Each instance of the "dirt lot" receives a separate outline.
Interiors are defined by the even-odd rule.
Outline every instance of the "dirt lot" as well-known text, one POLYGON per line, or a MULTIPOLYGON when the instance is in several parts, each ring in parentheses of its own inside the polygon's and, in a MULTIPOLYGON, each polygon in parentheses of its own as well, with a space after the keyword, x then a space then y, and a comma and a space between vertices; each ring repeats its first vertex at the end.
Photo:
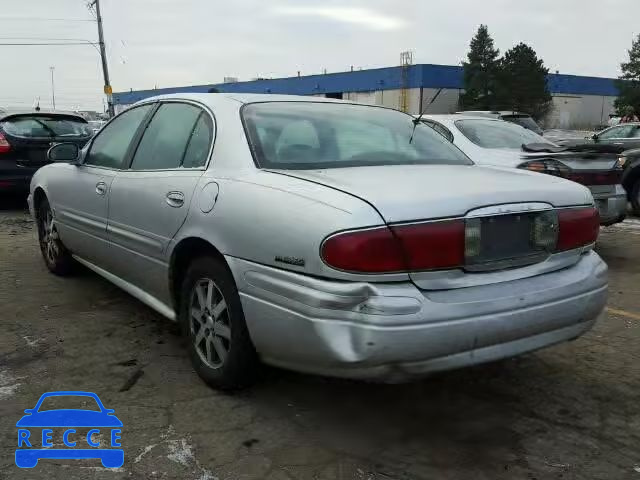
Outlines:
POLYGON ((610 266, 610 298, 608 314, 593 331, 577 341, 512 360, 444 374, 408 385, 377 385, 320 378, 269 369, 262 382, 250 391, 230 396, 210 390, 194 375, 174 325, 89 271, 66 280, 48 274, 36 248, 33 224, 19 203, 0 210, 0 478, 211 479, 501 479, 640 479, 640 221, 632 220, 604 231, 597 249, 610 266), (34 470, 19 470, 14 464, 18 421, 25 408, 32 408, 42 393, 57 390, 95 391, 124 423, 122 438, 126 461, 121 469, 106 470, 96 460, 66 461, 42 460, 34 470))

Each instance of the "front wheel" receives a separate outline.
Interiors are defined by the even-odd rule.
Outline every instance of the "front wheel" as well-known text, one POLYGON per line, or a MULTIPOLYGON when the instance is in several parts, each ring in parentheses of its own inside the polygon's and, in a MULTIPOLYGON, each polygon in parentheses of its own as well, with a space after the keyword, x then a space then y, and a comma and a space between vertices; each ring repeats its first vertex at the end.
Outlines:
POLYGON ((37 222, 39 243, 43 259, 47 267, 52 273, 62 276, 69 274, 72 270, 73 260, 70 253, 65 247, 60 239, 54 217, 48 200, 44 198, 39 207, 37 213, 37 222))
POLYGON ((190 357, 195 370, 202 379, 213 387, 225 390, 231 390, 248 386, 255 380, 259 365, 259 361, 247 329, 239 295, 232 276, 223 261, 207 256, 194 260, 186 273, 181 289, 179 322, 187 339, 190 357))

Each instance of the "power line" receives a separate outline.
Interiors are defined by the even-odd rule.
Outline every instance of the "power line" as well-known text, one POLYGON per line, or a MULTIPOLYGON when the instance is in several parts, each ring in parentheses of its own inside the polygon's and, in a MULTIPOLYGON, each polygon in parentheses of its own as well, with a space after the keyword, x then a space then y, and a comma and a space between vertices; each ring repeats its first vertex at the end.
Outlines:
POLYGON ((0 46, 71 46, 88 45, 86 44, 94 45, 94 43, 90 42, 78 43, 80 42, 61 42, 59 43, 0 43, 0 46))
POLYGON ((52 21, 75 22, 95 22, 95 19, 81 19, 59 18, 35 17, 6 16, 0 16, 0 21, 52 21))

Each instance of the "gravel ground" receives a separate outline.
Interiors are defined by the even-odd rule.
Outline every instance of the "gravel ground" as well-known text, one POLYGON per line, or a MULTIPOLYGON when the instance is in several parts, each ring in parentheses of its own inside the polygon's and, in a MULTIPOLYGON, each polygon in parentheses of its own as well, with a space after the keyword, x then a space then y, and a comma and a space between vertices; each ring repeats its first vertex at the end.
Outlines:
POLYGON ((33 223, 18 203, 8 206, 3 199, 0 220, 0 478, 59 479, 297 479, 640 479, 640 221, 632 220, 604 230, 597 249, 610 265, 610 302, 607 316, 589 333, 577 341, 507 361, 438 375, 410 385, 381 385, 328 379, 269 369, 258 386, 242 394, 226 395, 207 388, 193 372, 175 326, 88 270, 66 280, 52 276, 46 270, 37 250, 33 223), (26 408, 32 408, 42 393, 57 390, 95 391, 124 423, 122 440, 126 460, 122 469, 106 470, 95 460, 64 461, 42 460, 33 470, 20 470, 14 465, 17 431, 15 424, 26 408))

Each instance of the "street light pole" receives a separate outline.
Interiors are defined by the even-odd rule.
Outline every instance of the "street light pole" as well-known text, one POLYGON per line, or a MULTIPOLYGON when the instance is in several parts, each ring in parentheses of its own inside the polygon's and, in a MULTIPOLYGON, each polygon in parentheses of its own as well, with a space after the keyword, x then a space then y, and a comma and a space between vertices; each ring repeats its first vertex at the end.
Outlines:
POLYGON ((98 28, 99 46, 102 64, 104 81, 104 92, 107 97, 108 109, 108 113, 110 117, 114 116, 114 110, 112 98, 112 88, 110 82, 107 62, 103 31, 102 20, 100 8, 100 0, 94 0, 92 4, 96 9, 96 16, 98 28))
POLYGON ((50 67, 51 79, 52 99, 52 107, 54 111, 56 109, 55 102, 55 91, 54 76, 54 72, 55 68, 56 67, 52 66, 50 67))

